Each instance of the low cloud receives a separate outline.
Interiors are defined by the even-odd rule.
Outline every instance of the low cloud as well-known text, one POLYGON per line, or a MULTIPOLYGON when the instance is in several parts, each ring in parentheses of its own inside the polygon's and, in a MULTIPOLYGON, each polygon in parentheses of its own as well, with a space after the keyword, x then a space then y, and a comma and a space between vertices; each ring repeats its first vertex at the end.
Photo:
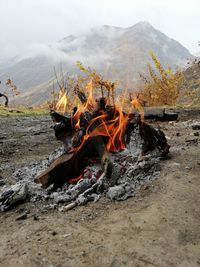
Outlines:
POLYGON ((188 1, 178 0, 170 0, 166 1, 154 0, 94 0, 86 0, 82 1, 78 0, 18 0, 1 0, 0 17, 0 30, 1 34, 0 47, 0 59, 13 56, 20 54, 30 46, 34 46, 34 50, 38 50, 37 46, 42 46, 60 39, 67 35, 80 33, 90 28, 106 24, 111 25, 116 25, 122 27, 128 27, 140 21, 148 21, 156 28, 165 33, 169 36, 179 41, 188 48, 194 52, 198 49, 200 19, 199 12, 200 4, 199 0, 192 0, 188 1))
POLYGON ((110 56, 104 51, 100 48, 93 48, 91 49, 87 42, 87 34, 86 34, 75 37, 76 36, 70 36, 58 42, 54 43, 50 45, 42 44, 34 44, 29 47, 26 51, 24 51, 22 55, 18 57, 18 61, 23 60, 28 58, 45 57, 53 64, 61 63, 62 62, 68 64, 73 64, 77 61, 81 61, 84 65, 89 66, 94 66, 95 68, 102 63, 109 62, 110 56))

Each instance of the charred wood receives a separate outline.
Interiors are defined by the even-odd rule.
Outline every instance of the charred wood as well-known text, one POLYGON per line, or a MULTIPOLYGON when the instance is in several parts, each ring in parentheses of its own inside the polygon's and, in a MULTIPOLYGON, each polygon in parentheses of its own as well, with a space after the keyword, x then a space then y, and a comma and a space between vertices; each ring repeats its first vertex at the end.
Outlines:
POLYGON ((5 99, 5 103, 4 104, 6 108, 8 105, 8 101, 9 103, 8 98, 5 94, 0 93, 0 97, 4 97, 5 99))
POLYGON ((56 112, 53 110, 51 110, 50 113, 50 115, 52 119, 55 123, 63 122, 68 118, 66 116, 62 115, 61 114, 56 112))
MULTIPOLYGON (((99 157, 103 152, 104 154, 104 150, 100 151, 100 150, 96 145, 97 142, 95 141, 96 137, 92 137, 84 143, 83 147, 77 152, 68 154, 64 154, 54 161, 47 170, 43 172, 37 177, 36 177, 34 181, 41 184, 43 188, 47 188, 52 184, 54 184, 53 189, 54 190, 61 187, 65 182, 69 182, 71 180, 75 179, 81 175, 88 164, 89 160, 89 159, 99 157)), ((103 162, 105 162, 104 159, 103 162)), ((107 156, 106 159, 108 158, 107 156)))
POLYGON ((147 121, 149 119, 159 121, 174 121, 178 119, 178 113, 174 112, 169 112, 167 111, 163 108, 149 108, 144 110, 144 117, 147 121))
POLYGON ((140 122, 139 125, 139 130, 141 138, 144 140, 144 143, 142 151, 143 154, 147 154, 148 152, 152 151, 157 148, 161 153, 161 156, 164 157, 169 153, 169 149, 170 147, 167 142, 166 138, 164 134, 160 129, 156 129, 154 128, 150 125, 144 122, 140 122))
POLYGON ((101 160, 102 170, 103 170, 106 177, 108 179, 110 178, 112 174, 112 170, 113 166, 111 159, 107 150, 106 147, 104 138, 101 136, 95 136, 97 137, 93 138, 92 139, 93 144, 97 151, 98 155, 101 160))
POLYGON ((79 86, 77 85, 79 84, 77 84, 74 89, 75 95, 76 93, 78 97, 82 104, 85 104, 87 102, 87 98, 84 92, 80 90, 79 86))

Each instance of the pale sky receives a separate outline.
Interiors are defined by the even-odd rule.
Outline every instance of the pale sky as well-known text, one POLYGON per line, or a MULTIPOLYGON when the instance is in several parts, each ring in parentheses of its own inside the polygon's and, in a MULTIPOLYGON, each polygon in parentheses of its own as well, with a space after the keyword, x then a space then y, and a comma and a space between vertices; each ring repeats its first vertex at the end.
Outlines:
POLYGON ((88 30, 90 28, 105 25, 105 24, 122 27, 129 27, 140 21, 147 21, 164 33, 180 42, 193 53, 199 52, 198 41, 200 41, 200 0, 121 0, 0 0, 0 59, 10 56, 11 57, 21 53, 31 46, 37 44, 48 44, 57 41, 70 34, 78 34, 88 30))

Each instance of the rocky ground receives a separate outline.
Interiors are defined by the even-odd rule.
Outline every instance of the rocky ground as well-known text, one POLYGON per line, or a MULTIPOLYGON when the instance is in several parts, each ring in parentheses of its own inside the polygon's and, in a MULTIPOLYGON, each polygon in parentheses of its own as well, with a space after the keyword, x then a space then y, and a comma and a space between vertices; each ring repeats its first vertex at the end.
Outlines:
MULTIPOLYGON (((182 111, 179 116, 180 120, 176 122, 159 123, 169 139, 171 147, 171 155, 169 159, 162 162, 162 168, 160 178, 154 181, 152 185, 142 187, 135 197, 121 202, 112 201, 103 198, 98 203, 91 203, 63 213, 56 210, 46 211, 36 203, 27 203, 20 205, 5 213, 0 213, 0 228, 1 232, 0 245, 0 266, 110 266, 200 266, 200 228, 199 224, 200 216, 200 135, 200 111, 182 111), (15 220, 23 214, 27 214, 23 220, 15 220)), ((41 160, 60 145, 55 139, 51 127, 51 121, 48 116, 32 117, 0 117, 0 183, 11 184, 15 182, 12 177, 13 172, 20 167, 37 160, 41 160)))

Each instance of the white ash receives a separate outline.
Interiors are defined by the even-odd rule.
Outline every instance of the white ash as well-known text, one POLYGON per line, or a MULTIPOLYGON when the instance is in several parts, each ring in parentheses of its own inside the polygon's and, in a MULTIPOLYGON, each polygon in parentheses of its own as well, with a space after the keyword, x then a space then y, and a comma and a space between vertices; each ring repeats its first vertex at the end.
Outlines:
MULTIPOLYGON (((87 167, 87 171, 83 175, 82 179, 76 184, 71 184, 65 183, 61 189, 59 189, 55 192, 51 192, 50 189, 45 190, 40 187, 40 185, 34 183, 34 178, 43 171, 57 158, 64 153, 63 148, 59 148, 43 160, 38 162, 34 162, 15 171, 13 175, 16 180, 17 184, 26 184, 28 188, 28 194, 27 199, 32 202, 40 202, 43 206, 44 210, 58 208, 63 205, 74 203, 72 206, 83 205, 90 201, 98 201, 102 196, 106 196, 111 200, 124 200, 135 195, 134 194, 135 190, 142 185, 146 185, 153 182, 151 181, 158 177, 160 168, 159 161, 160 161, 159 152, 156 150, 146 156, 141 156, 141 149, 143 142, 137 131, 132 134, 130 142, 126 149, 120 152, 111 154, 111 160, 113 164, 113 168, 111 178, 107 179, 101 169, 101 165, 96 163, 93 165, 87 167)), ((10 190, 3 186, 3 191, 10 190)), ((0 202, 0 206, 5 204, 0 202)))
POLYGON ((36 161, 29 164, 21 168, 16 170, 13 174, 14 179, 18 181, 23 180, 27 180, 29 183, 30 179, 32 182, 36 176, 43 171, 47 169, 46 168, 50 166, 50 165, 53 161, 64 153, 64 149, 62 146, 54 151, 44 159, 41 161, 36 161))

